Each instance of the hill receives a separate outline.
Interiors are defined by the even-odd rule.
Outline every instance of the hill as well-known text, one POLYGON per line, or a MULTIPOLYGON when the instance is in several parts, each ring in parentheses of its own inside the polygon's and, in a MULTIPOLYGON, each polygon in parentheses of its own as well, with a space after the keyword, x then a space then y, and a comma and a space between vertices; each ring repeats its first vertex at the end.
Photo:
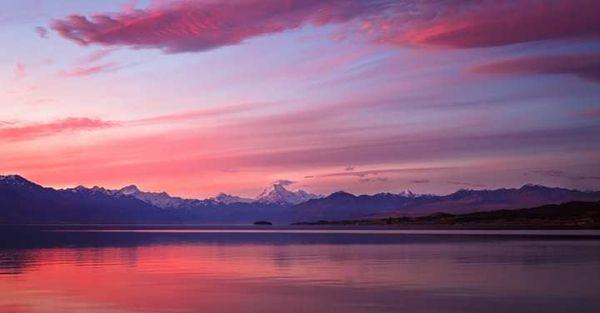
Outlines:
POLYGON ((336 221, 321 221, 309 223, 296 223, 300 225, 380 225, 431 228, 555 228, 563 228, 600 229, 600 202, 584 202, 576 201, 555 205, 546 205, 533 208, 510 210, 499 210, 478 212, 463 214, 437 213, 416 217, 393 217, 374 219, 367 219, 336 221))

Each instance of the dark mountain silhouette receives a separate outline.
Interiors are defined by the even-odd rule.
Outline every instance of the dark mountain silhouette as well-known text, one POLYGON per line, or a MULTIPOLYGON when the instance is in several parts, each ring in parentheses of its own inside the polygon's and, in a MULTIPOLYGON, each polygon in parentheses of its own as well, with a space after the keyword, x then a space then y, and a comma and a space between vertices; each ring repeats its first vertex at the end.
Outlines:
POLYGON ((462 214, 452 214, 440 212, 418 217, 393 217, 373 219, 348 220, 336 221, 323 221, 297 224, 304 225, 392 225, 410 227, 425 227, 434 228, 438 227, 477 228, 584 228, 600 228, 600 202, 588 202, 574 201, 569 203, 546 205, 532 208, 509 210, 500 210, 486 211, 462 214))
POLYGON ((0 176, 0 224, 71 223, 94 224, 104 223, 135 224, 174 224, 178 223, 197 224, 250 224, 258 220, 266 220, 278 223, 384 217, 391 216, 416 216, 436 212, 459 213, 503 209, 510 209, 576 201, 600 201, 600 192, 589 192, 532 185, 526 185, 518 189, 476 190, 460 190, 447 196, 425 195, 416 195, 410 192, 403 192, 398 194, 386 193, 358 196, 340 191, 323 198, 312 199, 296 205, 264 202, 263 201, 245 202, 218 201, 214 199, 184 199, 172 197, 165 193, 147 193, 131 187, 115 191, 97 187, 90 188, 82 187, 58 190, 41 186, 17 175, 0 176))
POLYGON ((29 181, 18 175, 0 177, 0 223, 50 223, 142 223, 155 221, 162 216, 160 209, 132 197, 110 196, 95 190, 60 191, 50 188, 45 188, 29 181))
POLYGON ((312 220, 330 219, 333 217, 336 219, 343 219, 355 217, 360 217, 371 216, 387 212, 393 212, 399 209, 415 206, 431 201, 435 197, 427 195, 418 196, 414 195, 383 193, 372 195, 362 195, 358 196, 342 191, 338 191, 324 198, 310 200, 292 208, 291 213, 294 221, 302 221, 312 217, 312 220))

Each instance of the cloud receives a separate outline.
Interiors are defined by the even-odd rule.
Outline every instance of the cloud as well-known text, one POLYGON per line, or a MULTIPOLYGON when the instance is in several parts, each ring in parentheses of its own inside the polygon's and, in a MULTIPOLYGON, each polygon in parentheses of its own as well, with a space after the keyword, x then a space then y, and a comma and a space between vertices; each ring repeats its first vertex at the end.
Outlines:
MULTIPOLYGON (((0 120, 0 139, 25 140, 34 139, 43 136, 49 136, 70 131, 76 131, 88 129, 99 129, 111 127, 129 127, 176 123, 194 120, 206 117, 216 117, 236 114, 255 110, 272 104, 270 103, 241 103, 241 104, 221 106, 172 114, 160 115, 147 118, 133 120, 111 121, 104 121, 96 119, 71 117, 57 120, 46 123, 27 124, 20 127, 18 123, 4 123, 0 120)), ((54 99, 38 99, 30 103, 41 103, 51 101, 54 99)))
POLYGON ((112 127, 114 123, 96 119, 82 118, 69 118, 46 123, 42 123, 23 125, 13 125, 0 127, 0 139, 5 140, 10 140, 14 141, 19 140, 28 140, 46 136, 55 135, 59 133, 62 133, 78 131, 87 131, 112 127))
POLYGON ((68 77, 79 77, 92 75, 102 73, 115 71, 122 68, 114 62, 104 63, 105 64, 86 66, 79 66, 69 70, 61 72, 61 75, 68 77))
POLYGON ((66 18, 52 21, 51 27, 62 36, 83 45, 95 44, 127 46, 137 48, 158 48, 168 52, 203 51, 225 46, 238 44, 250 38, 263 35, 277 33, 300 27, 309 22, 318 25, 349 20, 374 8, 384 6, 371 4, 367 1, 315 0, 289 1, 267 0, 255 0, 238 2, 222 1, 205 2, 183 1, 160 6, 153 6, 146 9, 112 14, 97 14, 90 17, 79 15, 72 15, 66 18))
POLYGON ((399 19, 395 16, 374 21, 366 28, 376 28, 383 41, 391 43, 463 48, 489 47, 544 40, 576 38, 598 38, 600 34, 600 21, 597 14, 600 10, 600 2, 595 0, 572 0, 568 1, 554 0, 479 1, 464 1, 459 0, 446 2, 434 1, 426 1, 419 7, 424 8, 417 12, 416 16, 408 19, 399 19))
POLYGON ((231 115, 257 110, 274 105, 274 103, 264 102, 247 102, 249 103, 244 103, 225 105, 200 109, 156 116, 129 121, 124 123, 130 125, 144 125, 162 123, 182 122, 183 121, 199 119, 199 118, 212 117, 231 115))
POLYGON ((571 179, 578 180, 600 180, 600 176, 572 176, 571 179))
POLYGON ((417 180, 412 180, 409 182, 416 184, 425 184, 430 182, 429 180, 425 179, 421 179, 417 180))
POLYGON ((557 55, 526 57, 499 61, 480 65, 470 69, 471 73, 501 75, 524 74, 571 74, 590 81, 596 82, 600 82, 600 53, 590 53, 586 54, 557 55))
POLYGON ((559 170, 532 170, 528 173, 534 174, 546 176, 556 177, 560 177, 564 176, 564 172, 559 170))
POLYGON ((398 168, 375 170, 370 170, 351 172, 344 172, 328 173, 317 176, 320 177, 333 177, 354 176, 363 178, 369 176, 377 176, 384 173, 414 173, 434 171, 438 171, 452 169, 452 167, 431 167, 425 168, 398 168))
POLYGON ((577 113, 577 116, 584 118, 600 118, 600 108, 591 108, 577 113))
POLYGON ((577 175, 569 175, 559 170, 532 170, 530 171, 525 173, 525 176, 530 173, 544 176, 555 177, 564 178, 574 180, 600 180, 600 176, 577 175))
POLYGON ((372 178, 361 178, 358 180, 360 184, 361 183, 370 183, 385 182, 389 181, 389 178, 385 177, 376 177, 372 178))
POLYGON ((572 0, 568 1, 550 0, 490 1, 390 0, 369 1, 365 0, 292 0, 288 1, 270 0, 252 0, 248 1, 190 1, 168 2, 143 9, 134 9, 113 13, 94 14, 89 16, 75 14, 52 22, 50 27, 64 37, 82 45, 96 44, 137 48, 157 48, 169 53, 202 51, 239 44, 251 38, 299 28, 309 24, 316 26, 353 22, 349 28, 354 31, 368 34, 378 41, 386 44, 440 46, 459 48, 488 47, 551 39, 600 37, 600 20, 596 17, 600 9, 600 2, 595 0, 572 0))
POLYGON ((297 183, 294 181, 283 179, 280 180, 278 180, 273 183, 274 185, 287 186, 297 183))
POLYGON ((111 54, 116 49, 101 49, 92 53, 83 60, 83 63, 93 63, 101 60, 105 58, 111 54))
POLYGON ((241 171, 237 169, 223 169, 220 171, 227 173, 238 173, 241 171))
POLYGON ((446 183, 453 185, 466 186, 466 187, 479 188, 483 188, 486 186, 482 184, 458 181, 447 181, 446 183))
POLYGON ((36 28, 35 26, 35 31, 38 35, 41 38, 45 39, 49 38, 48 31, 45 27, 37 26, 36 28))
POLYGON ((25 64, 19 62, 17 63, 16 64, 14 70, 14 75, 17 80, 20 80, 26 77, 27 76, 25 64))

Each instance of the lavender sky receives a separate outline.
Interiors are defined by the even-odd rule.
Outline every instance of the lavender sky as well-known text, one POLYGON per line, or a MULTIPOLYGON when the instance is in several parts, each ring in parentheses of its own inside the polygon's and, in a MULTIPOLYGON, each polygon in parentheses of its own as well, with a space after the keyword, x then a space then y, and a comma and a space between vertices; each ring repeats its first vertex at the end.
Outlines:
POLYGON ((528 182, 582 189, 600 189, 600 0, 439 1, 370 0, 127 1, 3 0, 0 6, 0 174, 18 173, 45 185, 63 187, 81 184, 119 187, 133 182, 145 190, 166 191, 180 196, 205 197, 222 192, 254 197, 265 185, 278 180, 289 180, 291 189, 300 188, 324 194, 343 189, 354 193, 395 192, 408 188, 419 193, 446 193, 462 188, 515 187, 528 182))

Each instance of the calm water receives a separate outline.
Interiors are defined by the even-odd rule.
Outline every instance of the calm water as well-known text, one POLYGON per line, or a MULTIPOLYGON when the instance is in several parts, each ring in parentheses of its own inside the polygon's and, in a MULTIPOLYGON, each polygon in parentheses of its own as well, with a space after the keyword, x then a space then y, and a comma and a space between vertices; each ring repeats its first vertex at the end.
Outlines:
POLYGON ((224 230, 220 229, 172 230, 86 230, 18 231, 0 230, 0 312, 312 312, 600 312, 600 232, 522 232, 384 231, 264 230, 246 229, 224 230))

